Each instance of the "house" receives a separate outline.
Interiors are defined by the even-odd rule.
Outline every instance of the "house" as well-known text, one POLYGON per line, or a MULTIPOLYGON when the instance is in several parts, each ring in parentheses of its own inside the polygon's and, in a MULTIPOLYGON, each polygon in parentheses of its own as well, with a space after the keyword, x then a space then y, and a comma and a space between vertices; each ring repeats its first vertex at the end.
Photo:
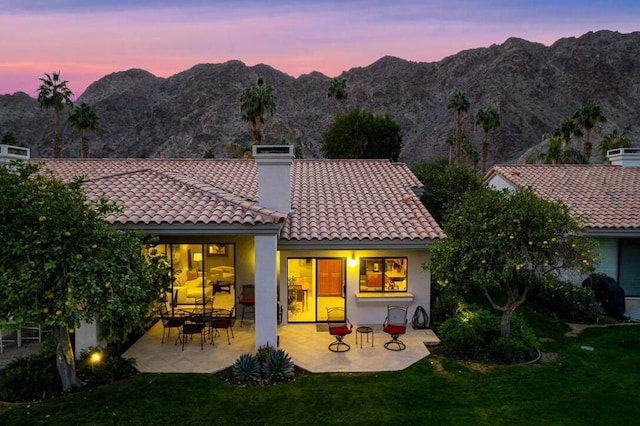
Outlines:
POLYGON ((610 150, 608 154, 609 164, 572 165, 568 164, 546 165, 498 165, 488 172, 486 179, 489 184, 498 189, 508 188, 513 189, 530 187, 539 196, 551 201, 560 201, 567 205, 573 213, 584 221, 585 228, 584 234, 598 241, 599 264, 596 271, 605 273, 618 281, 625 291, 626 315, 634 319, 640 319, 640 149, 636 148, 610 150))
MULTIPOLYGON (((422 184, 405 165, 384 160, 294 160, 293 147, 284 145, 258 145, 253 148, 253 159, 39 159, 62 180, 84 175, 83 187, 91 200, 105 195, 123 208, 106 218, 114 227, 139 230, 160 237, 157 249, 166 254, 172 265, 175 283, 166 296, 172 307, 179 308, 181 304, 208 304, 213 299, 214 306, 236 309, 237 318, 248 317, 251 309, 237 303, 249 283, 255 285, 255 345, 276 344, 278 324, 326 322, 327 307, 342 307, 353 324, 382 324, 389 304, 407 306, 411 314, 419 306, 430 309, 430 274, 421 267, 428 260, 430 244, 445 237, 441 229, 420 201, 422 184)), ((76 349, 99 344, 98 324, 84 324, 76 331, 76 349)))

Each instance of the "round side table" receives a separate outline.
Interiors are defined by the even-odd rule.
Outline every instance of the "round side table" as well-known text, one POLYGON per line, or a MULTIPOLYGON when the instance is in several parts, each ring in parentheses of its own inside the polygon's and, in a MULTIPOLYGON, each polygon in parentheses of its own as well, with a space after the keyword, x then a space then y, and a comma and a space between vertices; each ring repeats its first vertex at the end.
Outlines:
POLYGON ((362 349, 363 338, 365 334, 368 342, 369 342, 369 335, 371 335, 371 347, 375 346, 374 345, 373 335, 373 331, 372 327, 365 326, 361 326, 356 328, 356 345, 358 342, 358 337, 360 334, 360 346, 362 349))

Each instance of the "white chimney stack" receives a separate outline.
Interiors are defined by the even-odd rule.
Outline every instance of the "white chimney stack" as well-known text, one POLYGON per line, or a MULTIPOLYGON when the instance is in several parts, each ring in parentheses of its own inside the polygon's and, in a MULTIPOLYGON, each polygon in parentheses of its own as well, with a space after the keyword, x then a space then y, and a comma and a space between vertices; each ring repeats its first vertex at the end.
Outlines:
POLYGON ((640 148, 620 148, 607 151, 607 157, 611 164, 613 165, 625 167, 640 167, 640 148))
POLYGON ((8 162, 14 160, 21 160, 26 161, 30 159, 30 149, 25 147, 21 147, 3 144, 0 147, 0 163, 4 162, 8 162))
POLYGON ((294 147, 290 145, 253 145, 253 156, 258 166, 258 200, 259 204, 265 207, 282 212, 289 213, 291 210, 291 198, 290 183, 291 167, 294 157, 294 147))

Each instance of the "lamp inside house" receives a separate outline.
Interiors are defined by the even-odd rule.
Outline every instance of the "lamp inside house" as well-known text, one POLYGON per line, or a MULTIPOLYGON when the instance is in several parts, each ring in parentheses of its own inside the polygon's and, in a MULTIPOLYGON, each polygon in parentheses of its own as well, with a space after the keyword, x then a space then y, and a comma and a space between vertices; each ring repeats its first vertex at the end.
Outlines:
POLYGON ((201 263, 203 259, 201 251, 196 253, 194 253, 193 257, 193 261, 196 262, 198 272, 199 271, 201 270, 201 263))

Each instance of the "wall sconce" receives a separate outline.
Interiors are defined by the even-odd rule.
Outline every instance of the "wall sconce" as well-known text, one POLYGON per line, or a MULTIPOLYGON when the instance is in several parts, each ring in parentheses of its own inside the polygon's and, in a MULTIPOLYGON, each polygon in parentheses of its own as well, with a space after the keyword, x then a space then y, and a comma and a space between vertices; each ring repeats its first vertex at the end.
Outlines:
POLYGON ((350 267, 356 267, 358 262, 354 251, 353 250, 350 259, 349 257, 348 263, 350 267))
POLYGON ((193 257, 193 261, 198 263, 198 271, 200 271, 200 261, 201 263, 203 259, 202 254, 203 253, 197 252, 199 253, 194 253, 193 257))

